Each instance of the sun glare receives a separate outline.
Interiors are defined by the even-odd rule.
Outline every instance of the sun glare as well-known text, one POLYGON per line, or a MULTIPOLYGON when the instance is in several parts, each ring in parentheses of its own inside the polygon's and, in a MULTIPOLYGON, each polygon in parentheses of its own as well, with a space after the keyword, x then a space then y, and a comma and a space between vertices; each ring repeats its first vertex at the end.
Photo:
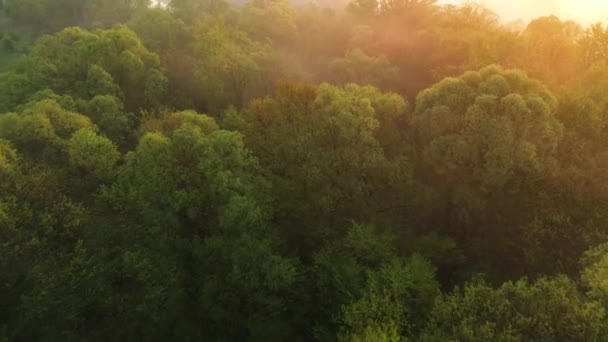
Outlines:
MULTIPOLYGON (((569 19, 578 21, 585 24, 597 22, 608 22, 608 1, 594 0, 513 0, 509 1, 501 0, 480 0, 479 2, 487 6, 498 13, 504 21, 510 21, 520 19, 529 20, 546 15, 556 15, 563 19, 569 19)), ((467 2, 466 0, 444 0, 439 3, 452 4, 461 4, 467 2)))
POLYGON ((595 22, 600 21, 604 22, 608 21, 608 2, 595 0, 563 0, 560 2, 559 13, 560 15, 583 22, 595 22))

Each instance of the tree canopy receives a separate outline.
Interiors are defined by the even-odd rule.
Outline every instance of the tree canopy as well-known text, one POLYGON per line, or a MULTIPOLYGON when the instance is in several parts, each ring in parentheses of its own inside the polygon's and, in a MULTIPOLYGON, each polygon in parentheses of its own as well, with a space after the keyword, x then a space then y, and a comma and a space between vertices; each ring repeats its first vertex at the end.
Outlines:
POLYGON ((320 341, 324 342, 483 341, 608 341, 608 146, 608 30, 601 22, 587 26, 552 15, 506 25, 498 15, 480 4, 446 4, 433 0, 354 1, 329 3, 279 0, 163 0, 0 0, 0 341, 320 341))

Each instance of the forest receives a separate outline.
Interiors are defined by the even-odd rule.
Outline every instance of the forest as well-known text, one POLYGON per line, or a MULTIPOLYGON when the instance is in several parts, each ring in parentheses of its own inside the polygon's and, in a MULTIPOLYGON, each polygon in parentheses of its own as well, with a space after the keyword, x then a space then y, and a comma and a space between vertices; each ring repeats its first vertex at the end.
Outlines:
POLYGON ((503 22, 497 14, 477 3, 451 5, 432 0, 354 0, 341 6, 285 0, 174 0, 154 3, 146 0, 0 0, 0 341, 254 341, 425 342, 608 341, 608 28, 601 23, 586 25, 549 15, 525 22, 503 22))

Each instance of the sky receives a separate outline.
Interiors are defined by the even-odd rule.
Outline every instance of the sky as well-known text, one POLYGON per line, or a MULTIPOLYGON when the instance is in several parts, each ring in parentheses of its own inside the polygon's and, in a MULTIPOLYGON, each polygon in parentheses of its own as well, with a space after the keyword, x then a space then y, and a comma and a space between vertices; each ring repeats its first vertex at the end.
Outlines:
MULTIPOLYGON (((554 14, 563 19, 570 19, 575 20, 584 24, 589 24, 599 21, 608 22, 608 0, 480 0, 476 1, 485 5, 493 10, 500 15, 503 21, 511 21, 521 19, 527 21, 541 16, 554 14)), ((462 3, 466 0, 441 0, 440 3, 462 3)))

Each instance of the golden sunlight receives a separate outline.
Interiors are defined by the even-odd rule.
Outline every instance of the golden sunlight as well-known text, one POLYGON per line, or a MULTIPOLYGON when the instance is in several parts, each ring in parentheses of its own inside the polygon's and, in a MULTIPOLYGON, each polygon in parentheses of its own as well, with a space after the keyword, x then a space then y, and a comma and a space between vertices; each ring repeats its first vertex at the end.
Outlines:
MULTIPOLYGON (((546 15, 556 15, 563 19, 571 19, 586 24, 594 23, 599 21, 608 22, 608 2, 597 0, 513 0, 509 1, 501 0, 481 0, 480 2, 498 13, 504 21, 510 21, 520 19, 529 20, 546 15)), ((446 3, 459 4, 467 2, 463 0, 446 0, 439 2, 446 3)))

